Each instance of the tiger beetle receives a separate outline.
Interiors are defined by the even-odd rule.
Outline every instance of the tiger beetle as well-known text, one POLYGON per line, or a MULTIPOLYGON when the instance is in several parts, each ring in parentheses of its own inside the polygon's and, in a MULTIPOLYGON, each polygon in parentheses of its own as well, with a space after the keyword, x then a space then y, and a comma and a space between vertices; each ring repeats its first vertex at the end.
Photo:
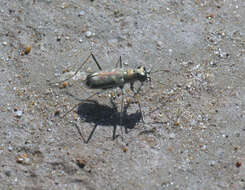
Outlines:
MULTIPOLYGON (((91 57, 92 57, 97 66, 100 71, 88 74, 86 78, 83 82, 84 82, 87 88, 92 89, 99 89, 103 90, 103 91, 97 92, 85 99, 85 101, 97 95, 106 90, 110 89, 114 89, 118 87, 121 89, 121 101, 120 120, 120 124, 122 124, 123 115, 124 107, 124 93, 125 95, 124 86, 127 82, 128 83, 130 84, 130 88, 136 98, 136 101, 139 107, 142 118, 143 123, 144 122, 143 115, 141 109, 140 103, 136 96, 140 91, 145 81, 149 81, 151 80, 150 75, 152 68, 150 71, 146 71, 146 68, 142 66, 137 67, 136 69, 130 68, 123 68, 122 64, 122 60, 121 55, 119 59, 119 60, 116 64, 116 68, 109 70, 102 70, 102 69, 99 63, 95 57, 93 53, 92 52, 75 72, 73 75, 68 78, 57 83, 62 83, 70 79, 76 75, 79 72, 89 59, 91 57), (135 81, 140 81, 141 85, 137 91, 135 90, 134 85, 135 81), (119 66, 118 68, 118 63, 119 62, 119 66)), ((62 116, 61 117, 63 118, 69 113, 75 109, 76 107, 80 105, 80 103, 79 103, 72 108, 62 116)), ((56 82, 52 83, 49 84, 55 84, 56 82)))

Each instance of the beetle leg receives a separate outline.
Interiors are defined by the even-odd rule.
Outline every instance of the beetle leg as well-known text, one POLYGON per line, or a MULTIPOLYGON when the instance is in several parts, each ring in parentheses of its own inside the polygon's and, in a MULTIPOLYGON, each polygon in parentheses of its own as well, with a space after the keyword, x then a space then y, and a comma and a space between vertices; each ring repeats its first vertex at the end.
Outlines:
POLYGON ((130 87, 131 91, 135 94, 134 95, 138 92, 135 92, 134 85, 133 81, 131 84, 130 82, 130 87))
POLYGON ((124 91, 123 87, 120 87, 122 96, 121 99, 121 104, 120 119, 120 125, 122 136, 122 140, 123 138, 123 132, 122 128, 123 120, 124 106, 124 91))
POLYGON ((121 55, 119 59, 120 64, 120 68, 122 68, 122 60, 121 55))
POLYGON ((141 89, 143 85, 143 84, 142 82, 140 88, 136 91, 135 92, 134 83, 130 83, 130 88, 134 94, 133 97, 136 101, 138 105, 140 111, 140 115, 141 113, 143 124, 144 122, 143 113, 142 113, 140 101, 138 100, 138 96, 137 95, 141 89))
POLYGON ((145 123, 144 121, 144 117, 141 107, 140 101, 138 100, 138 96, 136 96, 136 101, 138 105, 142 119, 142 122, 145 123))
POLYGON ((66 79, 61 81, 49 83, 49 85, 53 85, 54 84, 59 83, 59 84, 68 80, 74 77, 79 71, 80 70, 81 70, 83 66, 84 66, 91 56, 92 55, 93 57, 93 54, 91 53, 82 64, 75 72, 73 75, 66 79))
POLYGON ((91 55, 96 64, 100 71, 101 69, 102 71, 102 69, 98 62, 92 52, 91 55))
POLYGON ((122 68, 122 59, 120 55, 119 59, 116 64, 116 68, 118 68, 118 62, 119 64, 119 68, 122 68))
POLYGON ((136 93, 138 94, 141 90, 144 84, 142 81, 141 84, 139 88, 138 88, 136 93))

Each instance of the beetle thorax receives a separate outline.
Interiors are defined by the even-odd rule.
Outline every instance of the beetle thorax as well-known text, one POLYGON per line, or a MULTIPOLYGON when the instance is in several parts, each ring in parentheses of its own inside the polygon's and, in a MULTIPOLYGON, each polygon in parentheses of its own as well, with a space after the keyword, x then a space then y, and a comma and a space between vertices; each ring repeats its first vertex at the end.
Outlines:
POLYGON ((132 82, 136 80, 137 80, 137 74, 136 69, 127 69, 125 74, 124 78, 126 82, 132 82))

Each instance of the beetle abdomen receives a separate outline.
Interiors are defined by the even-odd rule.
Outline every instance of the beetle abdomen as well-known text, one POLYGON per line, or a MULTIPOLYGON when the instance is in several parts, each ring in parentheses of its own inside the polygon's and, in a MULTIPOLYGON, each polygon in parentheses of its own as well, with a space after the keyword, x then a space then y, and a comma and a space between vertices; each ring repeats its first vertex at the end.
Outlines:
POLYGON ((103 72, 99 72, 88 75, 86 79, 86 85, 88 88, 95 89, 106 89, 118 87, 123 86, 124 82, 123 72, 119 70, 120 71, 116 70, 117 71, 103 72))

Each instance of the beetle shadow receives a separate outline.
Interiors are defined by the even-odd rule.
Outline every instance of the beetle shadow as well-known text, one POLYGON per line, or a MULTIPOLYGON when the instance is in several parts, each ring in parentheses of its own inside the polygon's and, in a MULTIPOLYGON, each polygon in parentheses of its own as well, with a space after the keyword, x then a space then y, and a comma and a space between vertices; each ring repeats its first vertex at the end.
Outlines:
POLYGON ((94 125, 92 130, 87 140, 83 137, 81 132, 78 126, 76 125, 78 131, 80 135, 85 143, 88 143, 92 137, 98 125, 99 126, 113 126, 113 137, 112 135, 113 140, 117 137, 116 134, 116 129, 118 125, 125 128, 125 132, 128 133, 127 129, 133 129, 136 125, 142 118, 142 116, 141 112, 131 113, 133 114, 127 114, 127 110, 129 106, 129 105, 124 106, 123 115, 122 121, 121 122, 120 116, 120 112, 117 111, 116 105, 112 103, 112 107, 106 105, 100 104, 96 101, 92 100, 85 100, 87 101, 81 103, 78 107, 77 112, 83 122, 84 121, 90 123, 94 125))

